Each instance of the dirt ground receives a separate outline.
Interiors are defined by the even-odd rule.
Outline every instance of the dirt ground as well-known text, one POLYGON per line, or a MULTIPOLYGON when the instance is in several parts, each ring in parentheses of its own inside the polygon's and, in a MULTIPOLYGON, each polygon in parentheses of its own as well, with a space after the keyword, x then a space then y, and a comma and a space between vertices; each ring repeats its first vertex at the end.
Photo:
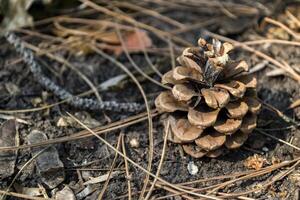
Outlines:
MULTIPOLYGON (((200 179, 231 174, 248 170, 244 164, 246 159, 257 154, 266 159, 264 166, 270 166, 274 160, 281 161, 296 159, 300 152, 287 145, 254 131, 244 146, 223 156, 214 159, 208 158, 194 159, 184 154, 179 145, 168 143, 163 164, 160 173, 160 177, 174 184, 200 179), (200 169, 194 176, 190 174, 186 166, 192 161, 200 169)), ((67 184, 77 194, 88 186, 81 184, 90 178, 107 174, 114 159, 115 153, 95 137, 60 143, 54 145, 64 166, 65 180, 54 189, 47 189, 36 170, 34 163, 25 168, 15 182, 24 187, 37 188, 39 183, 44 186, 49 196, 60 190, 67 184)), ((12 110, 33 108, 61 101, 37 83, 31 73, 28 66, 22 62, 12 63, 20 58, 14 49, 2 37, 0 52, 0 110, 12 110)), ((113 121, 125 119, 135 113, 124 112, 98 111, 78 109, 66 104, 61 104, 46 110, 14 114, 14 116, 25 120, 31 124, 19 123, 20 144, 28 144, 28 136, 31 131, 37 129, 45 133, 49 139, 71 135, 83 129, 78 126, 61 127, 57 125, 60 118, 68 112, 77 116, 87 116, 93 118, 97 126, 101 126, 113 121)), ((199 36, 206 37, 203 31, 208 30, 239 41, 250 41, 267 35, 257 27, 263 17, 268 16, 276 19, 286 8, 287 4, 276 4, 280 1, 259 1, 261 5, 269 9, 272 13, 261 13, 256 17, 240 17, 235 23, 243 24, 244 28, 230 22, 227 18, 210 26, 185 32, 179 36, 195 44, 199 36)), ((287 76, 269 77, 265 75, 273 68, 268 65, 255 73, 258 80, 258 95, 260 99, 278 109, 291 118, 297 120, 300 114, 299 109, 287 109, 291 103, 300 98, 299 83, 287 76)), ((115 146, 120 134, 124 134, 127 156, 146 169, 148 158, 148 125, 146 120, 135 125, 106 133, 102 135, 109 143, 115 146), (137 139, 140 147, 134 148, 129 144, 132 139, 137 139)), ((61 50, 54 53, 65 58, 84 74, 96 85, 124 72, 113 64, 97 54, 90 54, 86 56, 74 56, 65 50, 61 50)), ((259 115, 258 127, 270 134, 285 141, 291 141, 295 146, 300 146, 300 131, 296 128, 284 129, 290 125, 273 112, 263 109, 259 115)), ((293 177, 298 176, 300 171, 296 168, 292 173, 265 189, 252 193, 246 196, 256 199, 299 199, 299 177, 295 181, 293 177)), ((78 94, 91 89, 72 71, 44 56, 43 60, 47 65, 44 71, 52 80, 74 94, 78 94), (55 76, 51 71, 58 72, 55 76)), ((104 199, 127 199, 127 180, 124 168, 124 159, 118 156, 115 170, 120 173, 111 179, 105 192, 104 199)), ((285 46, 274 44, 252 46, 279 60, 284 60, 300 67, 300 48, 295 46, 285 46)), ((114 100, 120 102, 136 102, 143 103, 142 97, 134 84, 129 81, 120 88, 113 88, 100 94, 103 100, 114 100)), ((238 181, 220 190, 219 192, 236 193, 248 190, 271 179, 285 167, 261 176, 244 181, 238 181)), ((154 155, 152 173, 156 172, 162 154, 163 140, 163 128, 161 120, 162 116, 153 117, 154 137, 154 155)), ((163 14, 187 24, 209 18, 213 13, 204 15, 200 12, 187 12, 182 9, 173 8, 163 14)), ((14 176, 31 157, 31 149, 19 149, 14 175, 0 181, 0 187, 3 191, 11 182, 14 176)), ((129 165, 130 176, 133 198, 138 199, 138 192, 142 189, 145 173, 133 166, 129 165)), ((150 54, 151 60, 161 72, 166 72, 171 67, 170 58, 158 54, 150 54)), ((237 49, 232 57, 243 58, 252 66, 262 63, 262 59, 248 52, 237 49)), ((142 80, 142 85, 151 103, 161 89, 150 81, 142 80)), ((96 199, 103 187, 103 183, 90 184, 91 193, 76 199, 96 199)), ((137 53, 132 56, 134 60, 142 69, 146 69, 148 65, 142 53, 137 53)), ((136 17, 147 24, 168 29, 163 23, 152 18, 136 17)), ((166 190, 156 188, 152 195, 154 199, 170 194, 166 190)), ((218 180, 194 184, 193 187, 201 188, 222 182, 223 180, 218 180)), ((123 53, 117 59, 132 71, 134 70, 123 53)), ((40 40, 35 37, 22 35, 27 42, 38 45, 40 40)), ((154 46, 161 47, 159 40, 150 34, 154 46)), ((44 30, 34 29, 46 33, 52 28, 43 26, 44 30)), ((166 199, 181 199, 181 197, 169 197, 166 199)), ((153 79, 159 80, 159 76, 153 75, 153 79)), ((16 197, 7 197, 7 199, 19 199, 16 197)), ((6 120, 1 119, 1 123, 6 120)))

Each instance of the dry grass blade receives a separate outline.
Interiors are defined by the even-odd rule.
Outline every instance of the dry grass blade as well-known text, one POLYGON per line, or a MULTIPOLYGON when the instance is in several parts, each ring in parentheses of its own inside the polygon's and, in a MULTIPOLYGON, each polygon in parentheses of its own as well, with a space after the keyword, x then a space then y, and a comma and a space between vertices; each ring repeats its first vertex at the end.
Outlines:
POLYGON ((161 169, 164 159, 166 151, 167 143, 168 140, 167 140, 169 132, 170 126, 169 122, 168 121, 167 126, 164 139, 163 147, 161 155, 161 157, 155 177, 147 194, 145 198, 145 200, 148 200, 150 197, 152 193, 154 187, 157 181, 157 179, 159 176, 161 169))
MULTIPOLYGON (((93 135, 88 131, 83 130, 70 136, 66 136, 45 141, 29 145, 14 146, 8 147, 0 147, 0 151, 9 151, 13 150, 24 149, 34 147, 47 146, 47 145, 60 143, 70 141, 82 139, 87 137, 91 137, 93 135)), ((139 123, 148 119, 147 113, 143 113, 130 117, 127 118, 127 119, 114 122, 107 125, 96 128, 94 130, 97 134, 101 134, 105 133, 122 128, 135 124, 139 123)), ((154 117, 158 115, 158 113, 154 110, 151 111, 152 117, 154 117)))
MULTIPOLYGON (((288 162, 287 160, 285 163, 281 163, 276 165, 271 166, 268 168, 262 169, 247 175, 243 176, 240 177, 232 180, 227 181, 219 185, 213 189, 208 192, 207 194, 211 194, 214 193, 223 188, 238 181, 245 180, 247 179, 256 177, 261 176, 265 174, 269 173, 284 166, 286 166, 290 164, 295 162, 298 163, 300 159, 300 158, 298 158, 296 159, 288 162)), ((244 195, 247 193, 240 193, 239 195, 235 195, 238 196, 244 195)), ((255 190, 256 189, 252 190, 255 191, 255 190)), ((264 186, 265 188, 265 185, 264 186)))
POLYGON ((300 124, 293 119, 289 117, 276 108, 269 104, 265 102, 260 99, 257 99, 263 104, 264 108, 265 108, 275 113, 276 114, 286 122, 289 123, 293 124, 296 127, 300 126, 298 125, 300 124))
POLYGON ((52 198, 49 198, 35 197, 28 195, 26 195, 18 193, 12 192, 8 192, 1 190, 0 189, 0 194, 4 195, 11 196, 27 200, 56 200, 52 198))
POLYGON ((265 18, 264 19, 265 22, 273 24, 283 29, 288 33, 293 36, 296 40, 300 40, 300 34, 298 33, 296 33, 288 27, 282 23, 273 19, 267 17, 265 18))
POLYGON ((214 33, 207 31, 205 31, 205 34, 218 39, 232 43, 235 46, 240 47, 243 49, 255 54, 256 55, 268 61, 278 67, 282 69, 286 72, 294 79, 300 83, 300 75, 296 72, 295 72, 293 68, 284 64, 265 54, 253 48, 248 45, 243 43, 214 33))
MULTIPOLYGON (((154 66, 147 52, 146 48, 142 48, 143 53, 148 64, 158 76, 162 77, 162 75, 160 71, 154 66)), ((137 36, 138 36, 139 43, 143 44, 144 42, 141 37, 140 34, 137 34, 138 30, 139 29, 135 26, 134 28, 137 36)), ((146 45, 140 45, 143 47, 146 45)))
POLYGON ((264 135, 273 139, 277 141, 287 145, 299 151, 300 151, 300 147, 298 147, 290 143, 276 137, 270 134, 266 133, 267 132, 260 130, 262 129, 256 129, 260 134, 264 135))
POLYGON ((251 45, 266 44, 270 43, 271 44, 278 44, 285 45, 300 46, 300 42, 294 41, 283 40, 277 39, 263 39, 259 40, 248 41, 242 42, 247 45, 251 45))
MULTIPOLYGON (((223 194, 225 198, 232 198, 241 196, 250 194, 251 193, 262 190, 264 188, 266 188, 270 186, 277 181, 282 179, 292 172, 300 163, 299 158, 298 161, 292 166, 288 169, 284 171, 280 172, 272 178, 271 179, 271 180, 266 182, 262 184, 261 183, 261 187, 258 187, 244 192, 236 193, 227 194, 221 193, 222 196, 223 194)), ((220 194, 219 192, 218 194, 220 194)))
POLYGON ((175 26, 179 28, 184 28, 185 26, 185 24, 183 24, 169 17, 163 15, 156 11, 152 9, 148 9, 129 2, 115 2, 114 5, 120 7, 128 8, 139 12, 144 13, 148 15, 156 18, 160 20, 175 26))
MULTIPOLYGON (((131 200, 132 198, 131 183, 129 170, 128 163, 127 159, 124 158, 125 166, 126 176, 128 187, 128 199, 131 200)), ((127 157, 125 145, 124 140, 124 136, 122 133, 121 137, 122 147, 122 151, 125 157, 127 157)))
MULTIPOLYGON (((296 159, 289 161, 284 161, 280 163, 276 164, 257 170, 251 170, 234 174, 230 175, 227 175, 205 179, 195 180, 196 181, 187 182, 187 184, 190 184, 204 182, 214 180, 232 178, 234 179, 226 181, 225 182, 216 184, 201 188, 195 188, 187 186, 183 186, 186 184, 179 184, 180 187, 191 191, 198 192, 211 191, 208 193, 213 193, 213 192, 239 181, 245 180, 261 176, 265 174, 270 173, 276 170, 290 165, 299 161, 300 159, 300 158, 296 158, 296 159)), ((187 193, 181 192, 179 193, 173 194, 158 198, 159 199, 164 199, 173 196, 183 195, 187 193)), ((241 196, 246 194, 246 193, 244 193, 239 195, 235 195, 236 197, 241 196)), ((250 193, 252 192, 248 192, 247 194, 250 193)), ((225 195, 229 195, 231 194, 227 194, 225 195)))
POLYGON ((142 23, 137 21, 131 17, 123 14, 112 11, 102 6, 96 4, 89 0, 79 0, 79 1, 92 8, 107 15, 126 22, 139 27, 140 28, 148 30, 152 32, 162 39, 165 40, 164 36, 168 36, 170 37, 175 41, 185 46, 189 46, 192 45, 188 42, 178 37, 173 35, 168 32, 163 31, 152 26, 146 25, 148 24, 142 23))
POLYGON ((174 51, 173 44, 170 38, 167 39, 168 43, 170 56, 172 69, 174 69, 176 66, 175 56, 174 51))
MULTIPOLYGON (((77 122, 84 128, 106 145, 110 148, 116 152, 121 156, 126 159, 133 165, 141 170, 150 176, 154 178, 156 177, 154 174, 145 169, 141 166, 129 158, 127 157, 121 152, 114 147, 108 142, 104 139, 102 138, 96 133, 84 124, 74 116, 69 113, 66 113, 71 117, 77 122)), ((165 185, 181 192, 183 192, 194 196, 203 198, 216 200, 220 200, 220 198, 212 196, 196 193, 192 191, 188 191, 177 186, 168 182, 163 179, 159 177, 157 177, 157 180, 158 180, 165 185)))
MULTIPOLYGON (((153 129, 152 118, 151 114, 150 109, 146 95, 142 87, 139 82, 136 78, 123 64, 119 62, 109 55, 105 53, 101 50, 94 46, 91 46, 91 47, 94 51, 102 56, 106 59, 113 63, 122 69, 134 82, 137 86, 141 93, 146 106, 148 121, 148 125, 149 145, 149 150, 148 165, 147 170, 150 171, 151 171, 152 166, 153 152, 153 129)), ((144 185, 140 197, 142 197, 148 184, 149 178, 149 174, 146 175, 146 176, 144 185)))
POLYGON ((118 26, 116 26, 116 31, 122 46, 122 48, 127 58, 130 62, 133 67, 142 75, 147 79, 157 85, 166 89, 171 89, 171 88, 162 84, 146 74, 147 73, 144 73, 142 69, 141 70, 139 66, 137 66, 137 65, 134 61, 130 55, 128 50, 126 46, 122 35, 121 34, 120 30, 118 26))
MULTIPOLYGON (((103 196, 110 180, 110 178, 114 168, 115 168, 115 165, 118 155, 116 152, 112 163, 108 174, 108 178, 106 180, 100 193, 98 197, 98 200, 104 199, 103 198, 103 196)), ((116 149, 118 149, 118 151, 120 146, 121 140, 121 134, 118 139, 117 146, 116 144, 116 149)))

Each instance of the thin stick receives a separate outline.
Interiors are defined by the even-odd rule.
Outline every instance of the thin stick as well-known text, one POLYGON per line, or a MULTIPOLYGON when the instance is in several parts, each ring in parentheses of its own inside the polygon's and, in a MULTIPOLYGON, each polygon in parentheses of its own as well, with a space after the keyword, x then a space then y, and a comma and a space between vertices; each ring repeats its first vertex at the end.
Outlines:
POLYGON ((279 27, 283 29, 288 33, 293 36, 296 40, 300 40, 300 34, 296 33, 288 27, 282 23, 273 19, 267 17, 265 18, 264 19, 265 22, 270 23, 279 27))
POLYGON ((157 179, 159 176, 161 169, 164 159, 166 151, 167 143, 167 141, 170 125, 168 120, 167 125, 167 126, 165 134, 163 146, 161 158, 159 163, 157 171, 155 175, 155 179, 154 179, 150 188, 145 198, 145 200, 148 200, 150 197, 155 185, 157 181, 157 179))
POLYGON ((284 140, 278 138, 270 134, 266 133, 267 132, 260 130, 262 129, 254 129, 256 130, 261 134, 271 138, 277 141, 287 145, 299 151, 300 151, 300 147, 298 147, 284 140))
POLYGON ((288 67, 288 68, 283 64, 271 57, 241 42, 219 35, 206 30, 207 31, 204 31, 205 34, 218 39, 232 43, 235 46, 239 46, 245 50, 246 50, 268 61, 282 69, 292 76, 293 78, 294 79, 300 83, 300 75, 294 71, 291 67, 288 67))
MULTIPOLYGON (((118 157, 118 155, 116 152, 112 163, 108 174, 108 178, 106 180, 100 193, 98 197, 98 200, 102 200, 103 198, 104 193, 107 187, 110 180, 110 178, 114 168, 115 168, 115 164, 118 157)), ((118 139, 117 146, 116 144, 116 149, 119 149, 121 140, 121 134, 118 139)))
POLYGON ((159 37, 164 40, 165 40, 164 36, 169 36, 175 41, 185 46, 191 46, 191 43, 178 37, 173 35, 168 32, 160 30, 160 29, 154 27, 137 21, 131 17, 123 14, 112 11, 89 0, 79 0, 79 1, 92 8, 107 15, 126 22, 134 25, 135 24, 140 28, 142 28, 150 31, 154 33, 159 37))
MULTIPOLYGON (((70 136, 67 136, 51 139, 37 143, 28 145, 14 146, 4 147, 0 147, 0 152, 3 151, 8 151, 27 148, 43 146, 64 142, 82 139, 83 138, 91 137, 92 135, 91 133, 85 130, 78 132, 70 136)), ((146 112, 130 117, 126 119, 117 121, 97 128, 94 128, 94 132, 99 135, 105 133, 129 126, 144 121, 148 119, 147 114, 146 112)), ((153 118, 159 114, 156 112, 151 111, 152 115, 153 118)))
POLYGON ((152 9, 148 9, 128 2, 117 2, 113 4, 115 5, 115 6, 128 8, 136 11, 144 13, 148 15, 156 18, 167 23, 177 27, 180 28, 184 28, 185 26, 185 24, 179 22, 171 18, 161 14, 158 12, 152 9))
POLYGON ((170 56, 172 69, 174 69, 176 67, 175 58, 173 46, 173 44, 170 38, 167 39, 168 43, 170 56))
MULTIPOLYGON (((128 199, 131 200, 132 198, 131 183, 129 170, 128 163, 127 159, 124 158, 125 167, 126 175, 127 182, 128 186, 128 199)), ((124 140, 124 134, 121 135, 122 147, 122 151, 125 157, 127 157, 125 145, 124 140)))
POLYGON ((294 41, 283 40, 277 39, 259 39, 261 40, 246 41, 242 43, 249 45, 266 44, 266 43, 275 44, 289 45, 296 46, 300 46, 300 42, 294 41))
POLYGON ((19 193, 12 192, 8 192, 6 191, 0 190, 0 194, 10 196, 12 196, 28 200, 28 199, 30 200, 56 200, 52 198, 50 199, 50 198, 34 197, 32 196, 19 193))
MULTIPOLYGON (((94 46, 91 46, 91 47, 94 51, 110 61, 119 67, 125 72, 127 73, 130 78, 134 81, 141 93, 143 97, 146 107, 148 119, 148 126, 149 146, 149 150, 148 163, 147 170, 150 171, 151 171, 152 166, 153 154, 154 145, 153 144, 153 127, 151 114, 150 109, 146 95, 142 87, 139 82, 135 77, 123 64, 119 62, 109 55, 105 53, 101 50, 94 46)), ((140 196, 141 197, 143 196, 145 191, 148 184, 149 178, 149 174, 146 174, 145 182, 141 193, 140 196)))

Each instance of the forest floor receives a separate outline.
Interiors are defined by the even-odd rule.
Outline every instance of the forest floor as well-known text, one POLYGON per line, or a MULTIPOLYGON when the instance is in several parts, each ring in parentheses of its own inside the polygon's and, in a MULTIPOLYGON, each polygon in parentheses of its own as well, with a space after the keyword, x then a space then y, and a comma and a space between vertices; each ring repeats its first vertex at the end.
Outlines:
MULTIPOLYGON (((259 115, 258 126, 243 147, 217 158, 208 158, 194 159, 184 153, 180 145, 169 143, 164 148, 164 131, 162 121, 163 115, 157 115, 152 118, 153 126, 153 145, 152 174, 160 170, 159 176, 176 187, 171 187, 158 180, 151 195, 151 199, 194 199, 193 194, 181 194, 177 187, 202 194, 211 195, 219 198, 242 199, 299 199, 300 191, 300 170, 299 165, 300 132, 296 124, 300 115, 297 102, 300 98, 299 84, 300 68, 300 47, 299 43, 300 27, 293 29, 288 21, 287 10, 291 9, 289 13, 300 13, 300 4, 277 1, 227 1, 222 4, 218 1, 152 1, 132 1, 122 4, 120 0, 109 4, 99 2, 99 8, 88 3, 80 8, 76 2, 73 7, 68 7, 44 14, 48 18, 35 19, 35 27, 19 29, 15 33, 28 43, 43 64, 43 73, 55 83, 75 95, 91 90, 91 86, 82 78, 82 74, 95 86, 101 86, 98 91, 102 100, 108 101, 144 103, 141 93, 134 82, 121 68, 92 49, 87 44, 97 37, 98 47, 132 72, 143 88, 152 110, 154 99, 163 89, 137 72, 121 47, 108 45, 104 41, 116 40, 116 32, 109 23, 103 22, 119 23, 140 30, 144 29, 147 34, 141 34, 144 40, 149 40, 152 47, 146 47, 147 55, 142 48, 130 52, 130 56, 139 68, 156 81, 160 82, 160 76, 150 67, 152 63, 162 73, 167 72, 172 66, 172 62, 188 44, 196 45, 199 37, 210 38, 215 33, 243 44, 233 43, 236 47, 232 56, 238 59, 245 59, 258 80, 258 97, 265 103, 274 107, 275 111, 265 105, 259 115), (103 83, 113 77, 122 78, 119 82, 114 79, 108 88, 103 87, 103 83), (195 174, 188 170, 188 165, 199 169, 195 174), (290 69, 297 74, 295 75, 279 67, 283 66, 290 69), (95 29, 105 30, 103 34, 95 35, 95 29), (265 18, 287 25, 284 28, 265 18), (243 45, 253 48, 256 52, 249 52, 243 45), (123 15, 136 20, 133 24, 123 15), (162 166, 158 167, 163 154, 164 156, 162 166), (269 55, 267 59, 257 52, 269 55), (248 167, 250 161, 255 167, 248 167), (155 16, 151 11, 161 14, 155 16), (136 9, 136 5, 145 9, 136 9), (285 28, 293 31, 288 33, 285 28)), ((17 119, 18 147, 16 162, 10 175, 0 180, 0 188, 3 193, 12 184, 7 199, 19 199, 18 194, 25 194, 24 198, 33 198, 36 194, 30 193, 28 188, 38 188, 40 199, 55 198, 55 194, 66 186, 70 188, 77 199, 96 199, 105 187, 103 199, 127 199, 131 193, 133 199, 138 199, 146 179, 146 173, 120 156, 96 137, 74 121, 67 113, 74 115, 89 127, 101 130, 101 137, 114 146, 123 139, 127 157, 146 170, 149 159, 149 120, 145 113, 104 111, 75 107, 61 100, 37 82, 30 69, 11 45, 2 38, 0 53, 0 112, 1 124, 12 116, 17 119), (48 187, 42 174, 38 172, 33 156, 33 149, 26 146, 30 143, 28 136, 34 129, 45 133, 52 149, 56 149, 63 166, 52 174, 62 170, 65 174, 62 181, 53 188, 48 187), (104 184, 110 169, 113 172, 108 184, 104 184), (132 116, 136 116, 131 125, 126 125, 126 120, 130 120, 132 116), (92 179, 96 177, 102 178, 102 182, 92 179), (84 133, 83 137, 75 137, 79 133, 84 133), (128 181, 132 184, 129 190, 128 181), (96 183, 87 182, 92 180, 96 183)), ((130 40, 126 28, 120 28, 126 43, 130 40)), ((31 11, 47 9, 40 5, 33 5, 31 11)), ((154 181, 150 177, 145 195, 154 181)), ((40 145, 39 150, 49 146, 47 142, 40 145)), ((90 92, 89 98, 96 99, 94 93, 90 92)))

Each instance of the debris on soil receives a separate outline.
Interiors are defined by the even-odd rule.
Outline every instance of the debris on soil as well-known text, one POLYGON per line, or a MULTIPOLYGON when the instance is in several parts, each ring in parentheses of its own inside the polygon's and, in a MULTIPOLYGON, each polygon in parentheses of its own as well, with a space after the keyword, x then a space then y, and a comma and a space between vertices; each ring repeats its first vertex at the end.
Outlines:
MULTIPOLYGON (((142 50, 152 46, 152 41, 146 32, 141 30, 137 30, 129 33, 125 35, 124 40, 124 44, 128 52, 137 52, 144 51, 142 50)), ((114 52, 116 55, 120 55, 124 50, 125 49, 121 46, 115 48, 114 52)))
POLYGON ((88 29, 84 28, 73 30, 75 29, 63 27, 59 22, 64 20, 64 18, 54 23, 56 28, 53 32, 58 36, 67 40, 68 46, 69 51, 73 54, 80 56, 89 54, 93 52, 93 50, 91 47, 91 41, 100 42, 100 47, 105 50, 109 50, 113 52, 117 56, 121 55, 124 51, 124 47, 122 47, 122 42, 124 42, 123 46, 124 45, 128 52, 138 52, 142 51, 147 48, 152 46, 152 41, 146 32, 140 29, 130 30, 122 29, 121 39, 115 29, 117 27, 112 27, 108 29, 107 25, 98 25, 98 27, 94 27, 95 30, 88 29))
MULTIPOLYGON (((89 178, 91 179, 83 183, 83 185, 86 185, 100 183, 105 181, 109 178, 109 174, 105 174, 94 178, 89 178)), ((117 176, 121 174, 121 172, 119 171, 115 171, 111 173, 110 178, 116 177, 117 176)))
MULTIPOLYGON (((146 174, 129 163, 128 168, 121 157, 116 158, 116 165, 112 166, 115 152, 66 116, 66 112, 73 114, 110 144, 116 146, 120 133, 126 133, 126 141, 130 148, 126 149, 127 156, 136 164, 153 173, 157 172, 163 180, 170 182, 169 186, 157 179, 149 199, 186 199, 209 193, 215 198, 240 199, 299 199, 299 146, 299 126, 300 108, 298 108, 300 74, 299 65, 299 40, 293 40, 299 36, 299 2, 269 0, 247 1, 196 0, 148 1, 131 0, 125 2, 120 0, 112 1, 72 0, 60 1, 52 0, 51 7, 44 7, 45 0, 35 0, 29 11, 35 19, 34 28, 23 28, 6 34, 11 37, 2 38, 3 44, 0 53, 0 123, 12 118, 19 122, 17 131, 21 144, 14 167, 16 172, 20 171, 14 182, 22 185, 24 192, 14 186, 6 196, 18 193, 41 196, 45 199, 54 198, 88 200, 95 200, 104 189, 103 199, 128 199, 131 190, 132 199, 138 199, 144 188, 146 197, 150 185, 154 183, 152 177, 146 185, 146 174), (205 137, 205 131, 199 132, 201 127, 189 125, 187 114, 183 119, 177 119, 187 108, 186 104, 175 104, 183 110, 174 112, 175 121, 169 129, 168 145, 163 164, 159 165, 162 155, 166 120, 158 120, 168 115, 154 111, 153 101, 161 91, 170 87, 168 83, 184 77, 176 88, 160 100, 162 104, 171 103, 167 97, 173 92, 184 101, 192 95, 193 109, 197 111, 199 104, 215 106, 236 101, 232 94, 228 95, 231 102, 219 100, 228 100, 224 94, 216 95, 217 91, 207 91, 215 86, 209 84, 202 87, 201 77, 190 73, 176 69, 176 58, 185 48, 194 45, 200 37, 211 43, 212 37, 236 45, 239 51, 230 52, 229 56, 235 60, 245 60, 249 65, 249 73, 257 78, 257 96, 264 106, 258 116, 257 127, 275 137, 266 137, 253 130, 243 147, 230 151, 223 147, 225 137, 236 139, 232 146, 242 144, 247 137, 232 137, 228 135, 221 137, 205 137), (28 148, 28 134, 36 128, 43 133, 41 146, 28 148), (146 98, 155 116, 147 119, 143 102, 146 98), (50 154, 57 166, 51 166, 38 151, 49 147, 41 153, 50 154), (203 147, 217 149, 207 152, 193 141, 192 145, 185 143, 198 135, 203 139, 196 142, 203 147), (274 19, 263 30, 256 26, 267 18, 274 19), (276 40, 268 38, 268 31, 278 27, 279 36, 273 35, 276 40), (124 174, 116 174, 106 186, 107 174, 110 170, 124 174), (268 72, 279 67, 281 76, 268 77, 268 72), (134 84, 134 77, 139 82, 146 96, 139 95, 138 89, 134 84), (292 30, 286 31, 277 26, 278 21, 292 30), (288 41, 279 40, 281 33, 288 34, 288 41), (193 92, 182 90, 188 82, 193 92), (50 189, 45 180, 49 182, 50 177, 55 187, 50 189), (47 10, 41 17, 36 10, 47 10), (289 8, 290 13, 286 12, 287 7, 294 7, 295 12, 289 8), (194 156, 186 157, 184 151, 194 156), (127 70, 132 72, 133 76, 126 74, 127 70), (294 109, 288 108, 292 101, 294 109), (158 82, 163 75, 163 84, 158 82), (93 96, 97 89, 100 95, 93 96), (183 194, 178 187, 187 191, 183 194), (65 3, 71 6, 60 7, 65 3), (44 167, 40 173, 41 163, 44 167), (254 153, 261 155, 255 158, 254 153), (246 160, 249 167, 244 166, 246 160)), ((235 120, 223 120, 246 111, 241 102, 241 107, 234 105, 229 109, 220 108, 223 115, 208 115, 217 121, 211 130, 237 127, 223 126, 221 122, 231 122, 235 120)), ((194 52, 187 52, 183 60, 193 67, 202 62, 194 52)), ((0 190, 5 192, 12 181, 13 175, 0 180, 0 190)), ((209 80, 217 76, 211 65, 205 66, 209 80)), ((221 63, 227 60, 226 55, 215 59, 221 63)), ((246 131, 257 125, 249 122, 246 131)), ((218 50, 219 42, 211 49, 218 50)), ((193 113, 192 119, 197 119, 197 113, 193 113)), ((241 89, 232 87, 231 92, 241 89)), ((241 117, 237 122, 244 121, 245 117, 241 117)), ((18 199, 10 196, 6 199, 18 199)), ((0 148, 0 155, 5 152, 0 148)), ((255 106, 250 109, 255 112, 255 106)))
POLYGON ((187 166, 188 171, 190 175, 196 175, 198 173, 199 169, 197 165, 195 165, 193 161, 190 161, 187 166))
POLYGON ((55 196, 55 200, 76 200, 76 197, 73 191, 67 186, 65 186, 62 190, 57 192, 55 196))
MULTIPOLYGON (((13 119, 5 121, 1 126, 0 129, 0 147, 5 147, 16 146, 17 144, 17 134, 16 121, 13 119)), ((16 160, 17 156, 17 152, 14 150, 10 151, 0 151, 0 180, 9 177, 14 173, 16 160)))
MULTIPOLYGON (((40 176, 42 181, 51 189, 56 187, 65 180, 64 166, 61 160, 60 160, 58 152, 54 146, 50 146, 44 148, 40 147, 36 147, 32 148, 32 153, 31 151, 32 157, 39 153, 35 159, 35 164, 37 171, 40 176)), ((48 138, 46 134, 42 132, 37 130, 33 130, 28 136, 28 142, 29 144, 33 144, 41 142, 46 141, 48 138)))
POLYGON ((261 169, 266 162, 266 159, 259 155, 255 154, 256 155, 247 158, 244 163, 244 166, 248 168, 249 169, 253 169, 257 170, 261 169))
MULTIPOLYGON (((90 128, 94 128, 101 125, 101 123, 97 120, 91 117, 89 113, 87 112, 76 112, 74 115, 83 123, 89 127, 90 128)), ((75 127, 80 128, 81 126, 72 118, 68 116, 63 116, 59 118, 56 125, 59 127, 75 127)))
POLYGON ((130 147, 135 148, 139 148, 140 144, 138 139, 136 138, 131 138, 129 142, 130 146, 130 147))
POLYGON ((34 0, 12 0, 8 1, 0 1, 0 14, 4 16, 4 18, 0 26, 2 32, 3 30, 7 31, 9 30, 13 30, 20 27, 33 25, 33 21, 32 16, 30 16, 27 12, 34 0))
POLYGON ((22 185, 15 183, 14 186, 15 190, 19 193, 31 196, 33 197, 42 196, 43 194, 40 188, 28 187, 23 187, 22 185))
POLYGON ((96 191, 96 189, 100 186, 89 184, 91 185, 87 185, 83 190, 76 194, 76 199, 79 200, 83 199, 89 195, 96 191))

